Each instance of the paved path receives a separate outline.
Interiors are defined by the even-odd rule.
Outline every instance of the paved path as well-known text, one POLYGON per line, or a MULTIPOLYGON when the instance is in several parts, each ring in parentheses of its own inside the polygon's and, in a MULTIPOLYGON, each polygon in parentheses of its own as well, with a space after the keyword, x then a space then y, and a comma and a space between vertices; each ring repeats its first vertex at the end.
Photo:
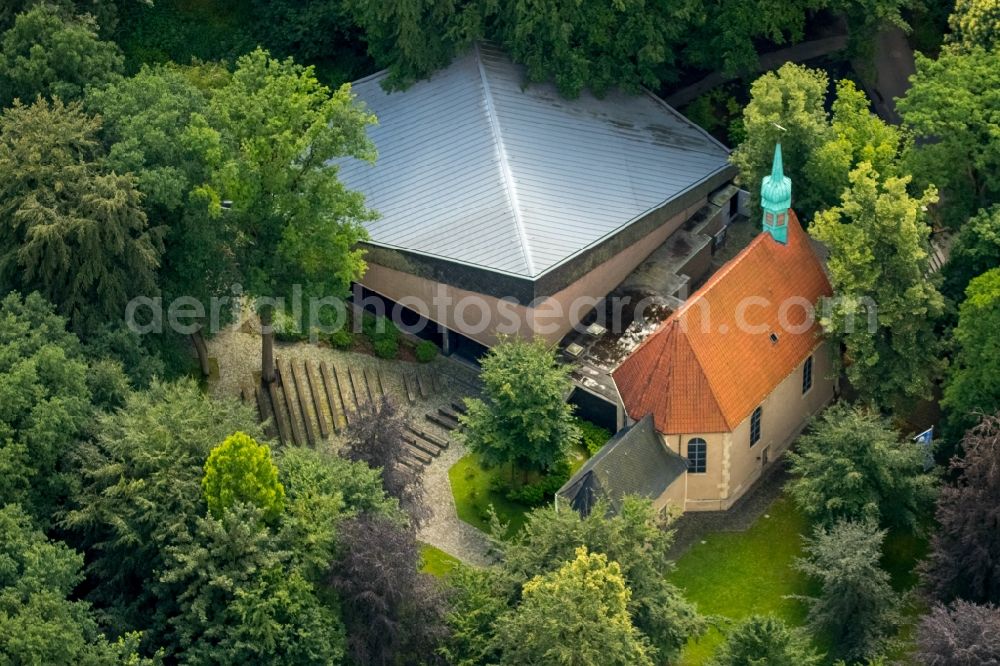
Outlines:
POLYGON ((489 541, 485 534, 476 528, 460 519, 457 515, 447 470, 465 454, 465 448, 452 437, 450 447, 446 450, 424 470, 424 483, 426 498, 433 512, 432 516, 418 533, 418 539, 442 550, 468 564, 483 566, 491 562, 489 541))
POLYGON ((892 26, 879 33, 875 39, 873 67, 863 67, 861 63, 855 63, 855 70, 861 74, 865 90, 872 101, 876 113, 887 122, 899 124, 901 119, 895 108, 895 100, 905 95, 910 85, 909 79, 915 72, 915 57, 901 28, 892 26))

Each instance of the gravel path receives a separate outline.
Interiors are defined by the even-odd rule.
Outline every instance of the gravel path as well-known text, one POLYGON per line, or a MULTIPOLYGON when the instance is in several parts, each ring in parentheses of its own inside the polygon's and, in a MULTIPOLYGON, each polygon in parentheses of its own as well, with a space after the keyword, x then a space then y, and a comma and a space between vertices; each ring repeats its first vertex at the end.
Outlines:
MULTIPOLYGON (((287 358, 335 361, 340 365, 381 371, 387 392, 414 423, 451 441, 449 448, 424 468, 423 479, 426 499, 433 515, 418 532, 418 539, 442 550, 466 563, 480 566, 489 563, 489 541, 484 533, 458 518, 447 470, 466 453, 465 448, 444 430, 426 421, 425 414, 470 394, 472 390, 469 385, 476 375, 476 371, 460 361, 441 357, 421 368, 442 374, 445 380, 443 391, 432 391, 426 400, 418 398, 414 404, 409 403, 400 373, 416 371, 416 364, 399 361, 388 361, 364 354, 343 351, 305 343, 283 343, 275 341, 275 358, 287 358)), ((246 326, 242 329, 230 328, 220 333, 208 342, 210 356, 219 359, 219 376, 210 386, 211 394, 218 396, 239 396, 241 383, 246 383, 261 373, 260 354, 260 337, 246 326)), ((338 435, 331 434, 330 445, 336 450, 342 443, 338 435)))

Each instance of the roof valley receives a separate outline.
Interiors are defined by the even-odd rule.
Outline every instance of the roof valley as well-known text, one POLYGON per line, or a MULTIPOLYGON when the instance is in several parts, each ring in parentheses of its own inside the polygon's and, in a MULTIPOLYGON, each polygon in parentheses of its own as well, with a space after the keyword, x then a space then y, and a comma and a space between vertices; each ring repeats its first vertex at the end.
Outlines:
POLYGON ((499 122, 494 105, 491 89, 483 61, 479 43, 474 44, 475 59, 483 87, 484 100, 498 154, 499 166, 509 200, 528 274, 533 277, 536 272, 518 198, 516 185, 511 170, 499 122))

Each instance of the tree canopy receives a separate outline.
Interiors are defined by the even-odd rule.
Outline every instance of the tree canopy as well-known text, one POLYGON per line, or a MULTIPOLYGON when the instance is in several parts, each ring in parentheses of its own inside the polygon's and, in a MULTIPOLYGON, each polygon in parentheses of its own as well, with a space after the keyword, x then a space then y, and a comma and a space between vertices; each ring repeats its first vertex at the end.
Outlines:
POLYGON ((17 15, 12 27, 0 36, 0 107, 9 106, 16 98, 30 104, 38 95, 51 98, 59 97, 66 102, 80 98, 86 85, 98 85, 109 81, 121 71, 123 63, 121 52, 115 43, 101 40, 97 35, 98 27, 91 15, 77 15, 54 4, 39 3, 24 13, 17 15))
POLYGON ((916 71, 906 95, 898 100, 897 107, 905 126, 919 138, 907 154, 906 167, 919 188, 933 183, 942 193, 941 205, 933 211, 944 223, 954 227, 961 226, 976 210, 1000 202, 1000 184, 994 176, 1000 169, 1000 142, 994 129, 1000 124, 1000 50, 974 47, 963 52, 946 48, 937 61, 917 53, 916 71))
POLYGON ((927 615, 922 618, 916 630, 917 646, 916 658, 923 664, 947 664, 955 666, 977 666, 995 661, 1000 653, 1000 610, 994 605, 978 605, 963 601, 958 601, 948 606, 936 603, 927 615))
POLYGON ((518 339, 508 339, 492 347, 482 362, 481 376, 484 384, 484 399, 465 399, 469 412, 459 417, 466 429, 461 434, 467 446, 481 457, 485 464, 492 466, 511 464, 520 469, 533 470, 546 470, 565 458, 568 449, 580 439, 580 433, 572 418, 572 407, 564 399, 570 388, 569 368, 556 362, 554 352, 541 341, 526 342, 518 339))
POLYGON ((736 624, 726 635, 725 640, 710 662, 711 666, 815 666, 820 663, 820 657, 812 647, 807 636, 798 630, 789 627, 781 620, 772 616, 752 615, 736 624))
POLYGON ((919 532, 923 529, 923 521, 930 516, 935 496, 934 477, 924 472, 925 458, 923 448, 901 438, 886 419, 866 409, 838 404, 827 409, 813 424, 809 432, 799 438, 796 449, 788 454, 794 479, 790 485, 790 492, 797 505, 812 521, 829 526, 839 520, 872 521, 887 527, 900 527, 919 532))
POLYGON ((269 447, 258 443, 250 436, 242 432, 237 432, 228 437, 211 451, 205 464, 205 474, 202 480, 202 489, 209 512, 216 518, 221 518, 225 510, 241 502, 258 507, 267 521, 275 521, 284 507, 285 490, 278 479, 278 471, 272 460, 269 447))
POLYGON ((864 399, 886 409, 911 400, 927 397, 940 367, 934 324, 943 311, 943 299, 928 277, 929 228, 923 210, 937 198, 931 187, 918 199, 907 194, 908 177, 881 177, 869 162, 862 162, 850 175, 850 187, 843 192, 841 205, 818 213, 811 227, 812 235, 829 247, 828 269, 835 296, 821 303, 823 327, 834 345, 843 345, 847 359, 846 376, 864 399))
POLYGON ((498 623, 496 639, 502 652, 500 664, 578 664, 582 666, 617 665, 653 665, 653 652, 645 637, 633 624, 627 608, 631 594, 625 583, 619 564, 598 553, 589 553, 584 545, 576 548, 576 557, 554 571, 536 576, 522 585, 521 603, 514 611, 502 617, 498 623))
POLYGON ((28 292, 36 290, 52 302, 77 331, 92 331, 106 321, 121 321, 130 298, 156 295, 156 273, 162 248, 159 229, 150 229, 133 177, 107 170, 100 164, 97 134, 101 121, 85 115, 79 103, 48 102, 39 98, 30 107, 18 102, 0 115, 0 287, 28 292))

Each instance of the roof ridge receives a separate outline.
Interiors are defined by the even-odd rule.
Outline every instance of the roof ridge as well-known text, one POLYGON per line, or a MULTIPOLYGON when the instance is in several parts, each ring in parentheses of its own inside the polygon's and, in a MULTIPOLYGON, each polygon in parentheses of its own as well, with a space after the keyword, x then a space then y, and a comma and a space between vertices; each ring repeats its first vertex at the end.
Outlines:
POLYGON ((496 112, 491 91, 478 40, 473 46, 477 68, 480 75, 489 122, 497 148, 501 174, 506 190, 527 270, 530 276, 534 276, 536 272, 528 238, 523 221, 515 184, 508 159, 499 121, 496 112))

